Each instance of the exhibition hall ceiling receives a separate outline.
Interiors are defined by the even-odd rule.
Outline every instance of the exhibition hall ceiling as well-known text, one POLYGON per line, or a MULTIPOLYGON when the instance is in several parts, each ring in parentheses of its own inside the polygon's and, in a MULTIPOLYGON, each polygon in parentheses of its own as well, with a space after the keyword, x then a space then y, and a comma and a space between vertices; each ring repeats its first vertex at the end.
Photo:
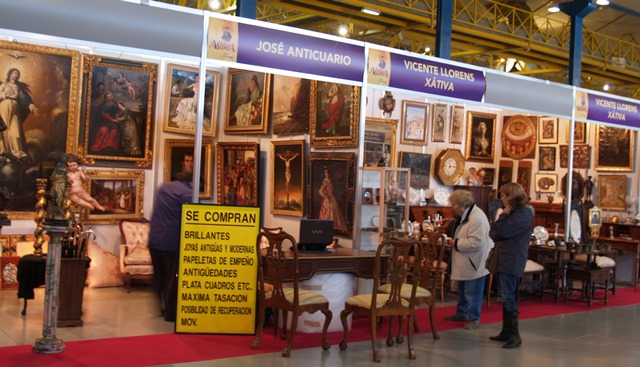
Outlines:
MULTIPOLYGON (((450 59, 461 62, 562 83, 568 83, 570 17, 563 13, 548 13, 549 6, 559 1, 540 0, 454 0, 451 52, 450 59)), ((337 35, 342 25, 348 31, 343 37, 434 56, 437 12, 437 0, 349 0, 327 1, 291 0, 257 0, 256 19, 272 23, 337 35), (363 8, 379 11, 378 15, 363 13, 363 8)), ((601 91, 606 84, 610 85, 609 93, 635 98, 640 98, 640 29, 637 24, 640 19, 640 0, 610 0, 609 6, 598 6, 583 20, 583 45, 580 86, 601 91)), ((236 6, 235 0, 219 0, 219 9, 210 9, 208 0, 164 0, 160 2, 230 14, 235 14, 236 6)))

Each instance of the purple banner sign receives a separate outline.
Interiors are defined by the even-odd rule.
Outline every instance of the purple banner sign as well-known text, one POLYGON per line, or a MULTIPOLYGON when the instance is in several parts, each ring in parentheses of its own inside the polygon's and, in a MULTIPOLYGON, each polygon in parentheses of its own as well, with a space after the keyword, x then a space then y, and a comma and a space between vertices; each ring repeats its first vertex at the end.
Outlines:
POLYGON ((595 121, 608 123, 633 128, 640 128, 640 123, 639 104, 614 98, 593 94, 583 91, 576 92, 576 118, 586 119, 595 121))
POLYGON ((407 90, 479 102, 483 100, 486 80, 482 71, 455 66, 429 60, 391 53, 390 55, 391 69, 388 86, 407 90))

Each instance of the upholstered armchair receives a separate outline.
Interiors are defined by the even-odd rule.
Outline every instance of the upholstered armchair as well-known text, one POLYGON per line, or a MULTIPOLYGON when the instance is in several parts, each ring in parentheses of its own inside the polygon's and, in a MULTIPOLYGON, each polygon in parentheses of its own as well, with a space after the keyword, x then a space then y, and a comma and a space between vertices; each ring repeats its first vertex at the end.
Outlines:
POLYGON ((125 220, 120 223, 120 229, 123 243, 120 246, 120 269, 124 279, 125 288, 130 292, 131 279, 138 279, 149 280, 153 278, 153 267, 150 252, 148 248, 148 241, 150 225, 149 221, 144 219, 140 221, 133 221, 125 220))

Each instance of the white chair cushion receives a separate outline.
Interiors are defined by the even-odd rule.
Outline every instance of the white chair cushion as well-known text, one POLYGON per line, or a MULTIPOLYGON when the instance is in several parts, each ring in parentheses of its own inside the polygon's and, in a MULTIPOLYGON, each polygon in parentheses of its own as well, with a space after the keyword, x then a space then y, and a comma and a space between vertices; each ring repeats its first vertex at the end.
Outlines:
MULTIPOLYGON (((400 294, 401 298, 410 299, 411 296, 412 286, 411 284, 403 284, 401 288, 400 294)), ((432 293, 426 289, 418 286, 416 289, 416 297, 430 297, 432 293)), ((379 292, 385 293, 389 293, 391 289, 391 284, 388 283, 383 285, 378 288, 379 292)))
POLYGON ((139 245, 134 247, 130 245, 128 253, 124 258, 124 262, 126 266, 135 265, 152 265, 151 256, 148 247, 139 245))
MULTIPOLYGON (((598 267, 603 268, 614 267, 617 265, 616 264, 615 260, 609 257, 605 256, 595 256, 595 260, 598 267)), ((580 254, 575 256, 575 262, 586 263, 588 258, 587 254, 580 254)))
POLYGON ((537 263, 537 262, 527 259, 524 272, 526 273, 531 272, 539 272, 544 270, 544 267, 540 264, 537 263))

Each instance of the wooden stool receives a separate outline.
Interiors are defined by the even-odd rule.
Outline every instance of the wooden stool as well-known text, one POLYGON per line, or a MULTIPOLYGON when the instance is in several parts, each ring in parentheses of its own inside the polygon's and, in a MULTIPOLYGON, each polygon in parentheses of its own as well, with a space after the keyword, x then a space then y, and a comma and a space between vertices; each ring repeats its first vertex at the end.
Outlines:
POLYGON ((570 300, 583 301, 588 303, 589 307, 591 307, 593 300, 603 300, 606 305, 608 302, 608 287, 612 270, 609 268, 598 268, 590 269, 586 267, 578 267, 574 266, 567 269, 566 275, 567 279, 567 287, 565 297, 565 303, 570 300), (604 298, 595 298, 595 282, 604 282, 605 286, 604 294, 604 298), (582 281, 582 288, 573 288, 573 281, 582 281), (570 297, 571 291, 580 291, 580 297, 570 297))

